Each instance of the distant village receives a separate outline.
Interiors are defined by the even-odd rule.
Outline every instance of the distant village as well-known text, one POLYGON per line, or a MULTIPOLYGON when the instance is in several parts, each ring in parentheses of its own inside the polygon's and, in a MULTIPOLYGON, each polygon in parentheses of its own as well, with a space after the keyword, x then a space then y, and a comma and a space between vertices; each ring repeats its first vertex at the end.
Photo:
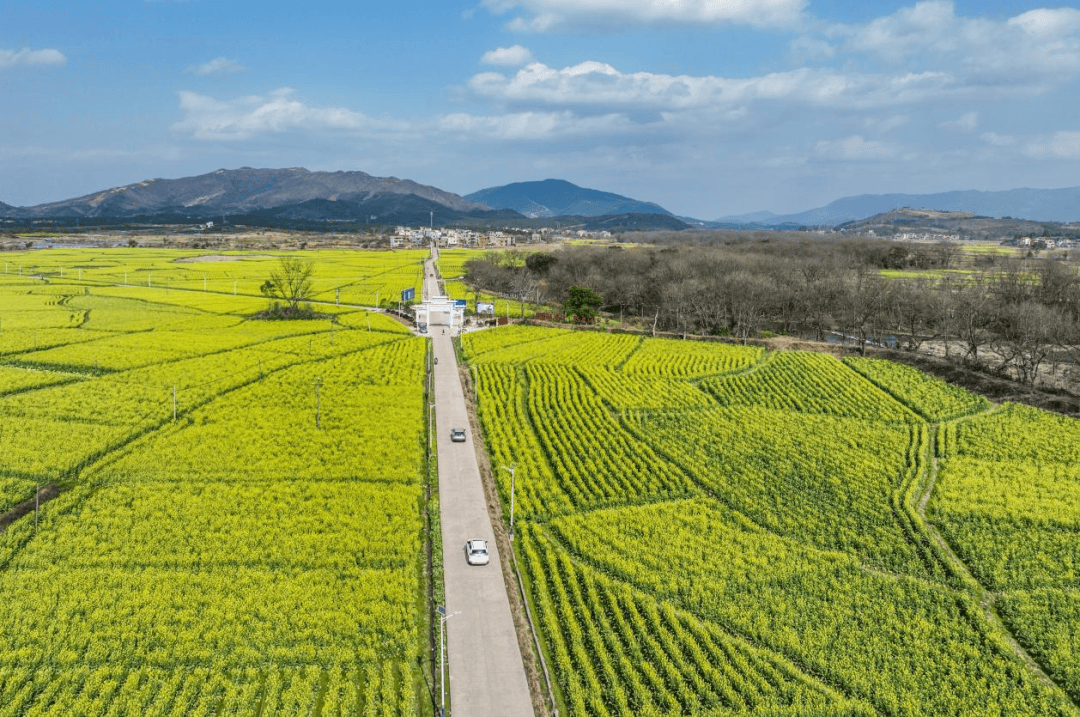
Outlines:
POLYGON ((538 230, 512 229, 504 231, 478 231, 448 228, 422 228, 398 226, 390 239, 391 247, 416 246, 424 246, 434 242, 439 248, 502 248, 524 244, 564 241, 583 238, 607 239, 613 237, 610 231, 559 230, 545 227, 538 230))

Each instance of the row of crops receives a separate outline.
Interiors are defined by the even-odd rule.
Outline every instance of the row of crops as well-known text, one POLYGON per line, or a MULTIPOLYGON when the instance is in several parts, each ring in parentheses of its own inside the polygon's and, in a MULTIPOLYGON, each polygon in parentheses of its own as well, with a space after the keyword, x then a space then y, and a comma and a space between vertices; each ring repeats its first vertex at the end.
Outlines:
POLYGON ((929 513, 976 576, 997 598, 996 606, 1017 637, 1051 676, 1075 697, 1080 694, 1080 464, 1080 422, 1025 406, 1011 405, 942 427, 939 445, 942 466, 938 486, 928 506, 929 513))
MULTIPOLYGON (((41 251, 23 256, 24 274, 0 274, 0 515, 33 497, 39 486, 57 485, 60 494, 0 531, 0 715, 75 714, 228 714, 415 715, 432 711, 423 662, 428 654, 425 500, 426 397, 423 390, 428 344, 382 314, 338 304, 326 307, 338 320, 262 322, 245 319, 267 300, 193 287, 178 289, 189 266, 168 273, 176 252, 81 253, 82 283, 66 260, 41 251), (141 261, 164 285, 129 287, 93 284, 91 263, 132 266, 141 261), (46 272, 52 262, 65 265, 64 277, 46 272), (26 275, 30 263, 49 283, 26 275)), ((368 259, 337 267, 340 256, 319 255, 315 275, 342 277, 368 259)), ((219 272, 252 263, 267 271, 266 260, 211 263, 219 272)))
MULTIPOLYGON (((248 312, 249 299, 262 300, 261 286, 274 268, 281 253, 226 252, 210 256, 196 250, 146 249, 57 249, 44 251, 5 253, 2 259, 1 282, 25 280, 39 285, 47 282, 69 287, 58 291, 59 296, 70 295, 72 287, 112 287, 117 295, 128 297, 185 294, 205 294, 204 298, 190 297, 191 302, 212 300, 215 306, 203 304, 203 308, 221 313, 248 312), (137 289, 149 289, 148 294, 140 294, 137 289)), ((396 305, 403 289, 414 288, 418 296, 421 292, 426 251, 410 250, 386 252, 340 250, 330 251, 287 252, 291 256, 313 261, 318 265, 313 277, 313 300, 332 304, 377 305, 396 305)), ((165 303, 185 302, 182 298, 171 296, 165 303)))
POLYGON ((1076 421, 1013 405, 1002 408, 908 367, 881 361, 796 352, 765 354, 757 348, 517 326, 466 335, 462 340, 479 399, 479 417, 504 503, 510 500, 509 474, 497 466, 516 464, 517 553, 560 710, 574 715, 701 714, 817 715, 1080 714, 1080 601, 1076 597, 1080 539, 1080 428, 1076 421), (1052 677, 1050 682, 1028 666, 1017 643, 1052 677))

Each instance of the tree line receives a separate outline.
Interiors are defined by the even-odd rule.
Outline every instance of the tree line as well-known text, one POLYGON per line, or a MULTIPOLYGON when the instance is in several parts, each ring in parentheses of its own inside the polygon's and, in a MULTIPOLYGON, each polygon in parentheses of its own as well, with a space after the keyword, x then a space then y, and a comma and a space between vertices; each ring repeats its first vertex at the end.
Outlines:
POLYGON ((958 243, 907 243, 861 237, 774 233, 722 232, 693 244, 650 244, 634 247, 563 247, 553 252, 528 255, 494 252, 468 263, 466 280, 475 286, 541 305, 560 305, 570 294, 571 287, 585 287, 603 296, 603 311, 658 331, 749 339, 770 331, 820 339, 838 333, 861 347, 877 342, 917 352, 932 343, 943 349, 946 357, 985 368, 992 367, 1032 386, 1047 363, 1073 365, 1073 380, 1080 383, 1080 280, 1076 263, 1055 259, 994 254, 964 256, 958 243), (896 278, 886 270, 918 270, 896 278))

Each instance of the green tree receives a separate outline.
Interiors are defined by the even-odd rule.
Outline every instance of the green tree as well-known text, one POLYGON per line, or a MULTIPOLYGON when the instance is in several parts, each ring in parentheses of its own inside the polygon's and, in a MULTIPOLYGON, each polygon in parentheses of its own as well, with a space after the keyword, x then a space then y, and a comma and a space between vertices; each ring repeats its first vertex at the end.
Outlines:
POLYGON ((534 274, 539 275, 545 275, 553 265, 558 262, 558 258, 549 253, 541 252, 535 252, 527 257, 525 263, 527 269, 534 274))
POLYGON ((587 287, 580 287, 572 284, 568 291, 568 296, 563 305, 566 316, 582 323, 592 323, 595 319, 599 309, 603 304, 603 297, 587 287))

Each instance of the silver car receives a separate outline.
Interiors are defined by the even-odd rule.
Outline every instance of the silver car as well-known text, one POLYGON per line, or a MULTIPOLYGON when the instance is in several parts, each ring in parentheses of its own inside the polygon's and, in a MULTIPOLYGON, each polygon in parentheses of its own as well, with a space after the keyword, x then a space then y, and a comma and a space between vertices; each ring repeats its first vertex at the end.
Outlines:
POLYGON ((465 553, 468 564, 473 565, 485 565, 489 563, 489 555, 487 549, 487 540, 474 539, 466 542, 465 547, 465 553))
POLYGON ((466 442, 466 430, 463 428, 453 428, 451 431, 451 442, 466 442))

